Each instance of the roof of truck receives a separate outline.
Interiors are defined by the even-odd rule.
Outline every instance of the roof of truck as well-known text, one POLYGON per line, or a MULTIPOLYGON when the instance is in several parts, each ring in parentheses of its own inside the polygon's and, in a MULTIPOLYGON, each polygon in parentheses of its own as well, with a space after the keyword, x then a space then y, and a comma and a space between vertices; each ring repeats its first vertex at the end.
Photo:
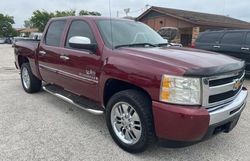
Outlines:
POLYGON ((109 19, 114 20, 123 20, 130 21, 134 21, 134 20, 123 18, 117 18, 111 17, 113 18, 101 16, 68 16, 66 17, 61 17, 51 18, 51 20, 55 20, 66 19, 82 19, 97 20, 111 20, 109 19))

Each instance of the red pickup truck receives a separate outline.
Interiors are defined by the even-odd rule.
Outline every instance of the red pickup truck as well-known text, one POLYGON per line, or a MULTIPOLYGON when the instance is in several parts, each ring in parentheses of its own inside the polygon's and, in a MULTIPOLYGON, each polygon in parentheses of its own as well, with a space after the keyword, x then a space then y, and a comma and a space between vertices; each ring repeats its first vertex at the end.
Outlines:
POLYGON ((115 19, 100 17, 68 17, 51 19, 45 29, 41 41, 20 41, 15 44, 15 63, 17 68, 21 70, 21 80, 24 90, 29 93, 38 92, 42 89, 76 106, 94 114, 105 114, 107 126, 113 139, 121 148, 132 153, 140 152, 146 149, 149 144, 157 140, 167 140, 181 142, 195 142, 203 140, 221 132, 228 132, 235 127, 246 104, 247 90, 243 85, 245 62, 238 59, 211 52, 193 49, 172 47, 152 29, 145 24, 131 20, 115 19))

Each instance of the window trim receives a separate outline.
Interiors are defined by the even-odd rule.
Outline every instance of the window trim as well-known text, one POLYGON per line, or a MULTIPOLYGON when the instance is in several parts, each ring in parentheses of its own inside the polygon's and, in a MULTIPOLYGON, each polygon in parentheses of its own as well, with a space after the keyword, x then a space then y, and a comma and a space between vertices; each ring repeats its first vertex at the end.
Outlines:
POLYGON ((62 44, 61 43, 64 36, 64 32, 67 26, 67 20, 65 19, 57 19, 59 20, 54 20, 50 21, 48 26, 46 30, 46 33, 43 40, 43 44, 50 47, 55 47, 60 48, 62 44), (65 23, 62 34, 61 35, 60 42, 59 46, 55 46, 47 44, 46 41, 48 32, 50 27, 52 23, 56 22, 57 21, 61 21, 65 22, 65 23))
POLYGON ((71 50, 82 51, 88 51, 90 50, 80 49, 70 48, 66 46, 68 38, 69 32, 71 28, 71 26, 73 23, 73 22, 77 21, 81 21, 86 23, 89 27, 95 41, 95 44, 97 44, 97 41, 94 33, 92 28, 89 23, 85 20, 81 19, 74 19, 70 21, 67 29, 67 34, 65 35, 65 39, 63 44, 63 48, 71 50))

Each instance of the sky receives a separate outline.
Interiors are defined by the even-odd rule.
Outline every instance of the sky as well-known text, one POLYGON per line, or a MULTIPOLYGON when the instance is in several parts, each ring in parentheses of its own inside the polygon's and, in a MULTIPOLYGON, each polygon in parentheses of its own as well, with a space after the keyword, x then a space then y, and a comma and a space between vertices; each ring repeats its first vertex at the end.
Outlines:
MULTIPOLYGON (((110 0, 111 12, 112 17, 117 17, 117 11, 120 18, 121 17, 125 16, 124 9, 126 8, 130 8, 129 16, 137 16, 141 14, 145 9, 147 4, 150 6, 156 6, 179 9, 210 13, 224 15, 250 22, 250 11, 249 7, 250 5, 250 1, 248 0, 234 1, 236 0, 110 0)), ((0 13, 7 14, 14 17, 15 23, 14 27, 18 28, 23 27, 23 21, 29 19, 32 15, 33 11, 43 9, 52 12, 58 10, 70 10, 72 9, 78 12, 81 10, 96 11, 100 12, 104 16, 110 16, 109 7, 109 0, 0 0, 0 13)))

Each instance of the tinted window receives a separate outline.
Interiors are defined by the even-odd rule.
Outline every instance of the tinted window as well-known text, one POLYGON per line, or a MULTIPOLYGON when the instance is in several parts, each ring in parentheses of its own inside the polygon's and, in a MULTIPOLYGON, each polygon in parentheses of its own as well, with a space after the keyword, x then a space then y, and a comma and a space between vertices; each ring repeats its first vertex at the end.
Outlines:
POLYGON ((59 47, 60 45, 61 40, 63 32, 66 22, 66 21, 62 20, 64 21, 55 21, 51 23, 47 32, 45 40, 45 43, 50 46, 54 46, 59 47))
POLYGON ((221 41, 222 44, 233 44, 235 45, 242 44, 243 33, 237 32, 233 33, 226 33, 223 37, 221 41))
POLYGON ((214 43, 218 41, 219 41, 219 37, 221 36, 221 33, 205 33, 202 35, 201 36, 197 41, 199 42, 206 43, 214 43))
POLYGON ((248 33, 246 39, 246 43, 244 44, 250 45, 250 33, 248 33))
POLYGON ((70 27, 67 38, 66 47, 70 47, 68 41, 69 43, 69 39, 74 36, 80 36, 89 38, 91 41, 91 43, 96 43, 95 40, 95 39, 90 27, 89 26, 86 22, 82 21, 78 20, 80 21, 73 21, 70 27))

